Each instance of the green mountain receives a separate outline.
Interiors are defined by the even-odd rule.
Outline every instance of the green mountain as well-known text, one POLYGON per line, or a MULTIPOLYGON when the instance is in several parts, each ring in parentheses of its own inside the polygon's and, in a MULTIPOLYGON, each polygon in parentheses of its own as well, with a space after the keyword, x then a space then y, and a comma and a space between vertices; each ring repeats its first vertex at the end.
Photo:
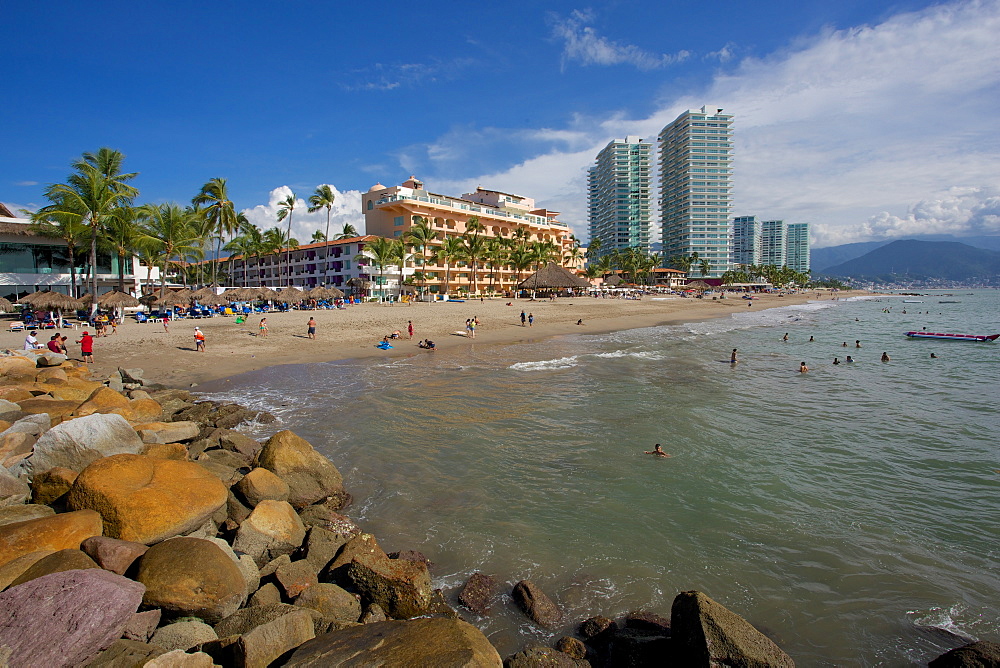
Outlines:
POLYGON ((1000 277, 1000 252, 973 247, 963 243, 942 241, 899 240, 879 247, 861 256, 814 273, 829 276, 890 280, 934 280, 996 282, 1000 277))

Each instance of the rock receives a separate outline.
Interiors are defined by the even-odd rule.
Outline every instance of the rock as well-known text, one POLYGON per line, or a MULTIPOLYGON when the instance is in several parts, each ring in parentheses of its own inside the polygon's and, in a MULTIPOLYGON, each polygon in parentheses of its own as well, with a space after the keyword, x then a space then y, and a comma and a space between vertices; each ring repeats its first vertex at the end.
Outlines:
POLYGON ((84 666, 118 638, 142 600, 143 586, 121 576, 98 569, 61 572, 38 578, 0 594, 0 645, 10 649, 9 664, 15 666, 84 666))
POLYGON ((29 485, 17 477, 5 468, 0 467, 0 507, 22 504, 26 502, 31 492, 29 485))
POLYGON ((267 469, 263 468, 256 468, 243 477, 233 488, 250 508, 255 507, 261 500, 268 500, 287 501, 289 494, 289 486, 279 477, 267 469))
POLYGON ((292 506, 286 501, 263 500, 259 504, 240 526, 233 544, 234 549, 249 554, 259 566, 283 554, 289 554, 300 546, 305 536, 304 526, 292 506))
MULTIPOLYGON (((9 585, 39 560, 55 552, 54 550, 37 550, 23 555, 1 566, 0 567, 0 590, 6 589, 9 585)), ((0 656, 2 656, 2 649, 0 649, 0 656)))
POLYGON ((191 440, 198 436, 199 430, 197 423, 189 421, 179 421, 175 422, 148 422, 135 425, 135 430, 139 435, 143 443, 158 443, 162 444, 180 442, 191 440))
POLYGON ((212 626, 199 621, 179 621, 159 628, 155 631, 150 642, 169 651, 177 649, 188 650, 204 642, 219 639, 212 626))
POLYGON ((250 472, 251 468, 251 460, 237 453, 216 448, 205 452, 198 456, 197 460, 199 463, 208 462, 213 462, 226 467, 236 470, 242 470, 241 473, 245 474, 250 472))
POLYGON ((14 587, 46 575, 73 570, 83 570, 95 568, 101 568, 90 557, 80 550, 76 549, 67 549, 54 552, 40 559, 27 569, 8 586, 14 587))
POLYGON ((496 587, 495 580, 491 576, 477 572, 472 574, 458 596, 459 603, 479 615, 484 616, 489 614, 496 587))
POLYGON ((69 491, 78 474, 71 469, 60 467, 55 467, 46 471, 36 474, 32 481, 32 503, 46 505, 54 503, 69 491))
POLYGON ((927 668, 994 668, 1000 666, 1000 644, 987 641, 977 641, 948 651, 930 662, 927 668))
POLYGON ((159 624, 161 617, 161 611, 157 609, 134 613, 123 630, 123 638, 144 643, 148 642, 153 633, 159 624))
POLYGON ((248 607, 256 606, 257 607, 278 604, 282 603, 281 598, 281 594, 277 586, 273 583, 267 583, 262 586, 253 594, 252 594, 248 603, 248 607))
POLYGON ((17 522, 21 522, 45 517, 49 517, 55 514, 55 510, 49 506, 34 504, 19 504, 5 507, 0 507, 0 526, 17 522))
POLYGON ((618 629, 613 619, 602 616, 594 616, 584 621, 578 630, 580 635, 589 642, 593 640, 608 639, 618 629))
POLYGON ((187 449, 182 443, 171 443, 169 444, 144 444, 139 454, 156 458, 183 461, 187 459, 188 453, 187 449))
POLYGON ((79 548, 84 552, 102 568, 120 575, 124 575, 134 562, 149 549, 145 544, 101 536, 94 536, 83 541, 79 548))
POLYGON ((423 563, 427 566, 428 570, 432 570, 433 564, 422 552, 415 550, 403 550, 401 551, 393 552, 388 554, 389 558, 394 559, 398 559, 423 563))
POLYGON ((28 455, 32 452, 34 444, 37 442, 38 437, 27 433, 13 432, 0 436, 0 461, 5 461, 10 458, 20 455, 28 455))
POLYGON ((243 574, 246 585, 246 596, 247 598, 255 592, 260 585, 260 571, 250 556, 245 554, 237 555, 230 545, 224 539, 211 537, 205 539, 219 546, 237 565, 243 574))
POLYGON ((671 655, 672 646, 670 636, 654 631, 632 628, 624 628, 617 631, 610 638, 606 646, 601 648, 606 650, 608 664, 613 665, 638 666, 656 664, 665 656, 671 655))
POLYGON ((253 461, 263 446, 261 443, 239 432, 228 429, 217 429, 209 437, 216 440, 221 448, 230 451, 235 452, 253 461))
MULTIPOLYGON (((33 394, 29 390, 24 387, 16 386, 8 386, 6 387, 0 387, 0 397, 11 402, 18 402, 23 400, 32 398, 33 394)), ((20 411, 20 407, 18 405, 18 411, 20 411)))
POLYGON ((577 668, 582 665, 589 666, 588 662, 581 662, 558 650, 546 647, 540 646, 536 647, 530 647, 513 654, 504 661, 505 668, 577 668))
POLYGON ((303 544, 304 557, 313 567, 317 573, 322 572, 352 536, 348 534, 336 534, 317 526, 313 526, 308 529, 306 538, 303 544))
POLYGON ((562 614, 556 604, 546 596, 544 592, 529 580, 522 580, 513 587, 512 596, 514 602, 518 605, 528 618, 543 628, 554 628, 561 622, 562 614))
POLYGON ((755 665, 779 667, 792 667, 795 663, 779 647, 740 616, 730 611, 703 593, 695 591, 686 591, 675 596, 671 612, 671 628, 674 647, 679 660, 685 665, 696 666, 723 665, 755 665))
POLYGON ((257 457, 256 464, 273 472, 285 481, 290 489, 288 501, 295 507, 300 509, 330 497, 336 498, 345 496, 342 478, 334 464, 314 450, 308 442, 288 430, 276 433, 266 442, 257 457))
POLYGON ((362 624, 372 624, 387 621, 388 618, 384 610, 376 603, 370 603, 364 611, 359 621, 362 624))
POLYGON ((165 653, 163 649, 143 642, 130 639, 118 639, 104 651, 100 652, 94 660, 87 664, 87 668, 139 668, 146 665, 148 661, 165 653))
POLYGON ((102 459, 88 466, 77 478, 67 498, 68 507, 75 509, 89 508, 98 511, 104 519, 106 536, 148 544, 196 529, 226 504, 228 492, 223 484, 202 467, 195 463, 160 459, 140 455, 122 454, 102 459))
POLYGON ((311 586, 303 591, 294 601, 294 605, 309 608, 318 612, 322 615, 322 620, 327 624, 337 621, 348 622, 357 622, 361 615, 361 604, 357 597, 338 586, 331 583, 319 583, 311 586))
POLYGON ((644 611, 634 611, 627 614, 623 619, 625 628, 629 628, 656 632, 669 636, 671 635, 670 620, 650 612, 644 611))
POLYGON ((55 353, 48 351, 38 355, 36 362, 38 367, 58 367, 69 360, 66 355, 55 353))
POLYGON ((126 453, 136 454, 142 448, 142 442, 128 423, 121 415, 107 414, 95 414, 56 425, 43 434, 35 445, 33 455, 20 464, 28 474, 59 466, 79 472, 102 457, 126 453))
POLYGON ((216 412, 218 416, 213 421, 214 426, 220 428, 231 429, 245 422, 249 422, 255 420, 258 414, 256 411, 249 410, 239 406, 232 405, 234 408, 227 406, 216 412))
POLYGON ((57 425, 65 420, 68 420, 75 412, 80 404, 74 400, 58 400, 45 395, 17 402, 23 412, 31 414, 47 414, 51 420, 52 424, 57 425))
POLYGON ((296 649, 284 664, 288 666, 324 666, 351 665, 363 659, 364 666, 463 666, 481 668, 502 666, 500 656, 482 633, 473 626, 460 620, 437 618, 426 618, 407 621, 389 621, 347 628, 319 636, 296 649))
POLYGON ((121 394, 107 387, 100 387, 93 392, 87 400, 80 404, 76 411, 76 415, 81 417, 98 413, 115 413, 125 416, 124 413, 129 407, 129 400, 121 394))
POLYGON ((315 636, 312 613, 303 608, 284 604, 266 606, 258 606, 242 609, 217 624, 215 630, 220 637, 237 635, 241 638, 229 648, 235 653, 235 665, 252 666, 264 668, 283 654, 309 640, 315 636))
POLYGON ((223 464, 213 460, 209 459, 197 461, 199 464, 222 482, 226 487, 230 487, 238 482, 244 475, 244 470, 223 464))
POLYGON ((296 561, 279 567, 275 572, 275 578, 285 597, 292 600, 318 583, 317 573, 308 561, 296 561))
POLYGON ((242 523, 251 514, 252 509, 245 506, 235 495, 231 488, 227 500, 227 519, 230 521, 234 528, 238 528, 242 523))
POLYGON ((16 355, 10 356, 0 357, 0 375, 7 376, 11 376, 21 374, 34 374, 37 364, 34 360, 30 360, 22 356, 16 355))
POLYGON ((144 378, 144 370, 140 368, 132 368, 128 369, 119 367, 118 372, 123 382, 136 383, 142 383, 144 378))
POLYGON ((346 568, 346 579, 363 598, 379 604, 390 617, 401 619, 410 618, 427 613, 431 600, 432 589, 429 573, 424 563, 389 559, 376 554, 359 554, 353 558, 346 568))
POLYGON ((346 582, 346 566, 357 556, 366 554, 375 555, 388 560, 387 556, 381 548, 372 534, 362 533, 350 539, 341 549, 334 560, 328 564, 325 570, 321 575, 321 581, 346 582))
POLYGON ((40 550, 48 550, 77 549, 84 540, 92 536, 101 536, 103 525, 100 515, 92 510, 81 510, 0 526, 0 565, 5 564, 20 556, 40 550))
POLYGON ((291 563, 291 558, 287 553, 272 560, 260 568, 260 573, 262 578, 274 575, 279 567, 286 565, 291 563))
POLYGON ((144 668, 213 668, 215 665, 211 656, 202 652, 188 653, 183 650, 177 649, 163 654, 154 658, 145 664, 144 668))
POLYGON ((11 401, 4 399, 0 399, 0 420, 14 422, 18 419, 23 416, 18 405, 11 401))
POLYGON ((133 398, 129 403, 125 413, 125 416, 132 421, 140 423, 146 423, 160 420, 163 414, 163 410, 159 403, 152 399, 148 398, 133 398))
POLYGON ((326 502, 312 505, 300 510, 300 516, 306 526, 317 526, 335 534, 342 535, 348 538, 360 534, 361 530, 354 522, 347 517, 337 512, 341 507, 341 502, 337 500, 331 500, 326 502))
POLYGON ((5 435, 13 433, 26 433, 37 437, 49 430, 53 424, 47 413, 35 414, 25 415, 16 420, 12 425, 5 430, 0 435, 5 435))
POLYGON ((587 646, 580 640, 570 636, 566 636, 559 639, 555 645, 555 649, 566 654, 575 659, 585 659, 587 654, 587 646))
POLYGON ((53 368, 47 368, 39 370, 36 375, 36 381, 39 383, 43 383, 51 381, 55 381, 58 383, 64 383, 68 381, 68 376, 65 370, 61 368, 55 367, 53 368))
POLYGON ((246 591, 244 575, 238 565, 216 544, 204 539, 178 537, 153 546, 140 558, 136 580, 147 587, 143 601, 146 606, 162 609, 165 616, 172 618, 192 615, 212 624, 233 613, 243 602, 246 591))

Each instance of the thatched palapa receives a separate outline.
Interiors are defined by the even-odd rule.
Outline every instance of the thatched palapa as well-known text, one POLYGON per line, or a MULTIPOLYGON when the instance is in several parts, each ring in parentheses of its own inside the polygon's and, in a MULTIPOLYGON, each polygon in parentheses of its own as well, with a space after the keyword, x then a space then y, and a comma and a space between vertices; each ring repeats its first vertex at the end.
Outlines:
POLYGON ((569 288, 586 288, 591 286, 587 280, 577 276, 567 269, 553 262, 549 262, 546 266, 536 272, 518 284, 517 288, 531 290, 569 288))

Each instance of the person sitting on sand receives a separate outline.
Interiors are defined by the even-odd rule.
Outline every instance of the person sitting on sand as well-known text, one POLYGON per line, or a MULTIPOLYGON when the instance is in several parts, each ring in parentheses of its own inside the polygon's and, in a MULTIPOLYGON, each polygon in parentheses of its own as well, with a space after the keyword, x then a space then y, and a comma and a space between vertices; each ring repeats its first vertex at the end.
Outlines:
POLYGON ((645 451, 644 454, 648 454, 653 455, 659 457, 671 457, 668 453, 663 452, 660 444, 657 443, 652 451, 645 451))
POLYGON ((890 357, 887 353, 888 352, 883 352, 881 357, 881 361, 884 362, 889 362, 891 358, 890 357))
POLYGON ((804 361, 800 363, 800 367, 799 372, 802 373, 808 372, 809 370, 805 362, 804 361))
POLYGON ((577 323, 575 323, 579 326, 582 326, 583 324, 583 323, 582 319, 578 319, 577 323))

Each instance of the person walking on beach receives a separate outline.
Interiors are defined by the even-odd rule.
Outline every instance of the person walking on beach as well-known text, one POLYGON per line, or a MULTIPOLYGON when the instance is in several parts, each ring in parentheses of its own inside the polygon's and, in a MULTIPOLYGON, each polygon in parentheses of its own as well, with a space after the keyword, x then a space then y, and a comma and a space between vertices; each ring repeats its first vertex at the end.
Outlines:
POLYGON ((265 317, 260 320, 259 327, 259 337, 267 338, 268 329, 267 324, 267 318, 265 317))
POLYGON ((533 324, 534 317, 532 313, 529 313, 528 318, 528 326, 532 328, 533 324))
POLYGON ((644 454, 648 454, 653 455, 659 457, 670 457, 670 455, 662 451, 661 444, 657 443, 652 451, 645 451, 644 454))
POLYGON ((413 338, 414 329, 413 325, 412 320, 408 320, 407 330, 408 332, 408 338, 411 339, 413 338))
POLYGON ((526 319, 526 315, 524 310, 522 310, 520 314, 520 319, 522 328, 524 325, 525 327, 526 319))
POLYGON ((94 364, 93 353, 93 338, 88 331, 84 331, 80 340, 77 340, 76 343, 80 344, 83 361, 89 364, 94 364))
POLYGON ((165 315, 162 319, 162 322, 165 333, 169 333, 169 326, 170 320, 169 316, 165 315))
POLYGON ((195 327, 194 333, 195 349, 197 351, 205 352, 205 336, 199 327, 195 327))
POLYGON ((475 338, 475 330, 478 323, 478 318, 474 318, 469 321, 468 330, 469 328, 469 338, 475 338))
POLYGON ((315 318, 311 316, 307 324, 307 337, 311 339, 316 339, 316 323, 315 318))

